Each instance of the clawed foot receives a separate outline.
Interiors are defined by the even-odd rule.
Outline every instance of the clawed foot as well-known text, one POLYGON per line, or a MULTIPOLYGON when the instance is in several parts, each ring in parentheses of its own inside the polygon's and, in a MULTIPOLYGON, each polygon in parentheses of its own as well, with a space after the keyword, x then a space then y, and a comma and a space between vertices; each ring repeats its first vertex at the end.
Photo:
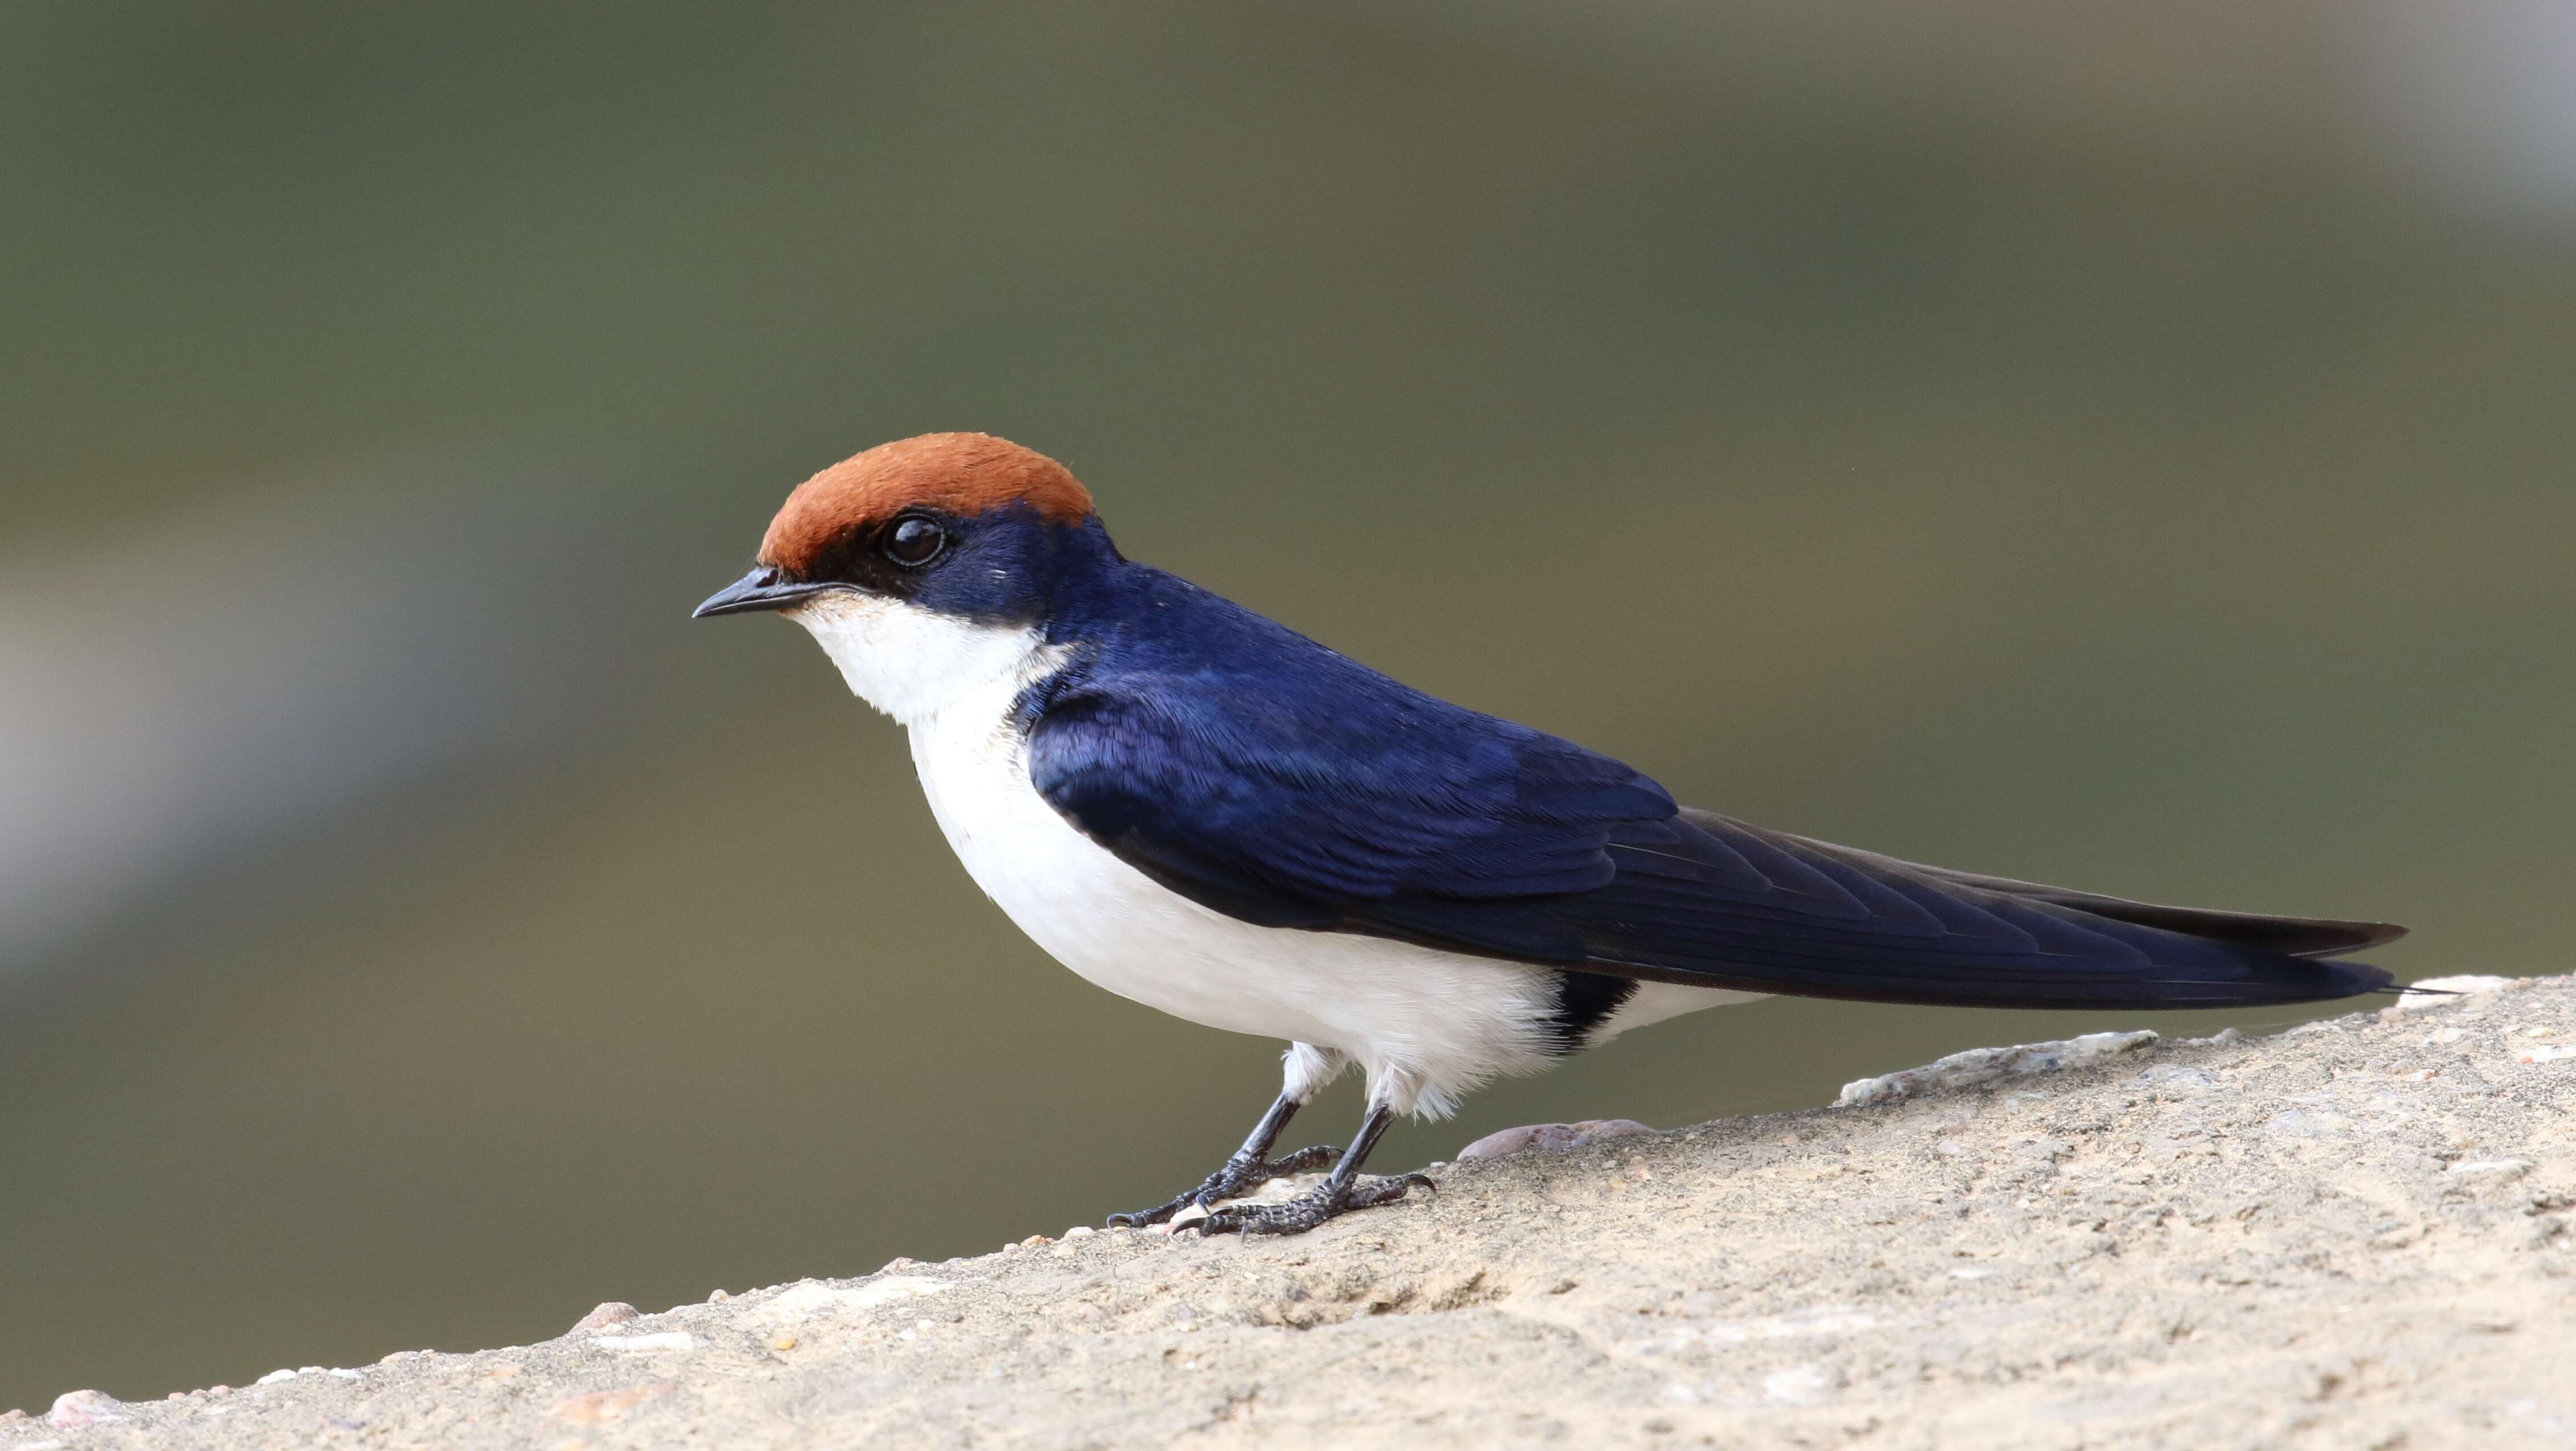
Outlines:
POLYGON ((1198 1187, 1144 1212, 1110 1214, 1106 1222, 1110 1228, 1138 1228, 1163 1223, 1194 1204, 1203 1207, 1240 1195, 1275 1178, 1312 1171, 1333 1164, 1341 1152, 1333 1146, 1312 1146, 1271 1160, 1237 1154, 1198 1187))
POLYGON ((1329 1182, 1293 1199, 1271 1204, 1233 1204, 1215 1208, 1192 1226, 1203 1236, 1229 1232, 1245 1234, 1290 1234, 1306 1232, 1348 1211, 1401 1200, 1414 1185, 1437 1192, 1435 1181, 1418 1172, 1389 1177, 1355 1180, 1339 1185, 1329 1182))

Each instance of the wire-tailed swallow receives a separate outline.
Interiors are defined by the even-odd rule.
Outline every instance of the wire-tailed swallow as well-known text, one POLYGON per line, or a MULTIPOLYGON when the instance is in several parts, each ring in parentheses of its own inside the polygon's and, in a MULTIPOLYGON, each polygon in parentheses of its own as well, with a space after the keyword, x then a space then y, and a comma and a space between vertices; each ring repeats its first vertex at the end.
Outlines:
POLYGON ((1641 771, 1561 739, 1427 696, 1225 599, 1118 553, 1082 485, 1058 462, 993 436, 950 432, 885 443, 821 472, 794 490, 768 529, 752 572, 699 607, 698 615, 778 610, 813 633, 858 696, 903 724, 933 814, 971 876, 1030 938, 1091 983, 1196 1023, 1289 1041, 1282 1090, 1242 1147, 1198 1187, 1113 1223, 1154 1224, 1199 1203, 1202 1231, 1300 1232, 1346 1210, 1402 1198, 1419 1176, 1362 1179, 1360 1167, 1396 1114, 1446 1115, 1461 1095, 1496 1075, 1529 1073, 1644 1023, 1773 993, 1937 1005, 2122 1009, 2265 1005, 2344 997, 2387 987, 2387 972, 2327 957, 2395 940, 2398 926, 2160 906, 1899 861, 1686 808, 1641 771), (1296 1109, 1352 1064, 1367 1075, 1367 1116, 1348 1148, 1269 1154, 1296 1109), (1268 1179, 1331 1165, 1321 1187, 1280 1204, 1222 1204, 1268 1179))

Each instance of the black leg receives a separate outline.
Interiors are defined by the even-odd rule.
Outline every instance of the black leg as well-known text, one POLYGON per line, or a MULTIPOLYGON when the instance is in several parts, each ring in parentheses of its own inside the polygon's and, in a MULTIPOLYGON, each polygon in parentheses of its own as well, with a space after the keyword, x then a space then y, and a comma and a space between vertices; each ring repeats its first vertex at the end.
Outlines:
POLYGON ((1273 1160, 1265 1157, 1301 1104, 1284 1094, 1276 1099, 1235 1154, 1200 1185, 1150 1210, 1109 1215, 1109 1227, 1142 1227, 1164 1222, 1188 1207, 1233 1197, 1272 1179, 1286 1175, 1307 1172, 1332 1162, 1337 1151, 1330 1146, 1312 1146, 1273 1160))
POLYGON ((1393 1111, 1382 1105, 1373 1106, 1360 1132, 1321 1186, 1293 1199, 1274 1204, 1246 1204, 1217 1207, 1194 1226, 1204 1235, 1226 1232, 1285 1234, 1305 1232, 1347 1211, 1403 1199, 1413 1185, 1436 1190, 1434 1182, 1418 1172, 1360 1182, 1359 1169, 1392 1120, 1393 1111))

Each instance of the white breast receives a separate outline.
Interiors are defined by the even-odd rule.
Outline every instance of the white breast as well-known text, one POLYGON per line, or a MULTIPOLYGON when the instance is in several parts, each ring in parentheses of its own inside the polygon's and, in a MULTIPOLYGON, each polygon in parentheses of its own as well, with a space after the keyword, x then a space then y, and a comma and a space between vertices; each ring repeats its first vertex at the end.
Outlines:
MULTIPOLYGON (((1552 1062, 1542 1025, 1555 1006, 1554 972, 1363 936, 1254 926, 1209 910, 1161 886, 1083 835, 1037 794, 1028 774, 1024 738, 1009 719, 1019 693, 1062 663, 1033 633, 955 621, 890 602, 855 600, 797 611, 860 694, 907 725, 917 769, 934 816, 969 874, 1029 937, 1074 972, 1114 993, 1207 1026, 1342 1050, 1367 1071, 1373 1096, 1401 1111, 1446 1115, 1459 1095, 1494 1075, 1536 1071, 1552 1062)), ((1749 995, 1649 985, 1607 1025, 1612 1031, 1749 995)))

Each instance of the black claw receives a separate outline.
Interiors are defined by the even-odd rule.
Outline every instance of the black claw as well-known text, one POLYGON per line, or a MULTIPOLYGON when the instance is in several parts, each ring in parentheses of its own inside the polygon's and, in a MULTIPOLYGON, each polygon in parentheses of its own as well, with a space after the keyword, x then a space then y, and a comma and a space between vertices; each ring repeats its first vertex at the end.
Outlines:
POLYGON ((1177 1199, 1148 1210, 1112 1213, 1105 1219, 1108 1228, 1140 1228, 1165 1221, 1187 1206, 1188 1201, 1177 1199))

